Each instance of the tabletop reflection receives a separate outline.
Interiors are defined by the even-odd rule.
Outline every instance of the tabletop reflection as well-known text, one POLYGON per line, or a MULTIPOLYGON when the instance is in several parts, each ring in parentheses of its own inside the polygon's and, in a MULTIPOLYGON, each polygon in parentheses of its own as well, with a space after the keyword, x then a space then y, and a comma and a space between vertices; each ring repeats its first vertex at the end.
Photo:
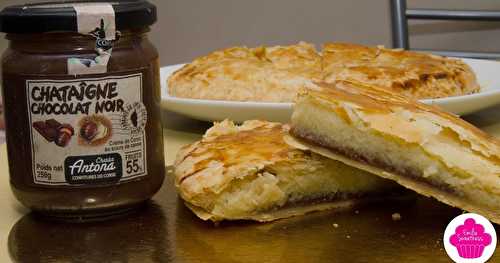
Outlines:
POLYGON ((70 223, 52 222, 40 219, 35 214, 29 214, 20 219, 14 226, 10 233, 8 243, 9 252, 12 259, 17 262, 166 262, 170 261, 167 227, 167 221, 162 208, 154 203, 149 203, 139 211, 124 218, 92 223, 70 223))
MULTIPOLYGON (((11 230, 9 238, 9 250, 12 260, 19 262, 202 262, 240 263, 255 262, 425 262, 450 262, 443 248, 442 239, 444 230, 449 221, 463 212, 428 198, 411 195, 397 202, 391 201, 376 203, 349 211, 340 212, 326 211, 264 224, 249 222, 223 222, 216 226, 212 223, 200 220, 187 208, 177 196, 172 180, 172 176, 167 176, 165 184, 150 204, 142 210, 125 218, 101 222, 80 224, 48 222, 37 218, 31 214, 20 219, 11 230), (401 220, 393 220, 392 213, 400 213, 401 220)), ((496 253, 490 261, 494 262, 500 259, 500 254, 496 253)))

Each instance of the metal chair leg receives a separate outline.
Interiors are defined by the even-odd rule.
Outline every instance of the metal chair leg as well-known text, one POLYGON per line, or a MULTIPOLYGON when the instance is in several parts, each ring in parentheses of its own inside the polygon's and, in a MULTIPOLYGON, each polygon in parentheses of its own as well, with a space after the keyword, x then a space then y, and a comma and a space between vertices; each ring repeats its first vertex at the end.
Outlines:
POLYGON ((406 0, 390 0, 391 4, 391 14, 392 36, 392 42, 393 48, 403 48, 407 50, 411 47, 409 45, 408 28, 408 24, 406 14, 406 0))

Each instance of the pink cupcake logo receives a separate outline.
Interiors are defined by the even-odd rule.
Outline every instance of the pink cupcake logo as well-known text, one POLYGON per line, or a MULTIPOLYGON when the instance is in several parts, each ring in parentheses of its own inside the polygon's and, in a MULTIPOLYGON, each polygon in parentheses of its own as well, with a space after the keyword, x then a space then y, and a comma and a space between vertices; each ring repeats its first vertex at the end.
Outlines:
POLYGON ((491 244, 492 238, 490 234, 484 232, 484 227, 480 224, 476 224, 476 221, 472 218, 467 218, 463 225, 456 227, 455 232, 450 238, 450 243, 455 246, 461 258, 467 258, 471 259, 475 258, 479 258, 482 256, 485 247, 491 244))
POLYGON ((467 262, 486 262, 493 254, 496 247, 496 234, 493 225, 485 218, 476 214, 469 213, 461 215, 452 220, 446 229, 443 241, 444 241, 446 251, 452 260, 458 263, 467 262))

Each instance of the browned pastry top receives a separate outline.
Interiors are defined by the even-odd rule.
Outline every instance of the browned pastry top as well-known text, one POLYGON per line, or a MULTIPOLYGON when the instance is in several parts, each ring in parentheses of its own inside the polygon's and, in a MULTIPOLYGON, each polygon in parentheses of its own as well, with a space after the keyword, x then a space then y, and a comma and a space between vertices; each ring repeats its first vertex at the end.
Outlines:
POLYGON ((323 52, 323 65, 324 81, 331 82, 338 80, 354 80, 367 84, 377 85, 407 96, 420 99, 425 98, 436 98, 461 95, 473 93, 479 90, 475 75, 469 66, 459 59, 447 58, 430 54, 378 47, 368 47, 354 44, 338 43, 329 43, 324 45, 323 52))
MULTIPOLYGON (((500 142, 495 138, 457 116, 451 113, 444 111, 437 107, 419 102, 413 99, 383 88, 377 86, 365 84, 353 81, 338 81, 335 83, 318 83, 316 88, 301 91, 299 96, 310 95, 318 99, 331 102, 353 103, 361 111, 370 115, 386 115, 385 119, 375 120, 382 126, 387 126, 389 120, 391 114, 396 114, 395 109, 399 111, 406 111, 432 120, 435 125, 450 128, 452 133, 456 133, 456 140, 462 144, 469 145, 476 150, 483 152, 487 157, 493 156, 500 161, 500 142)), ((409 129, 400 126, 402 134, 406 133, 410 134, 415 129, 409 129)))
POLYGON ((321 53, 317 52, 312 44, 301 42, 296 45, 252 48, 242 47, 235 47, 213 52, 195 60, 174 73, 169 79, 169 93, 175 97, 217 100, 278 102, 292 102, 301 87, 310 85, 312 81, 333 82, 337 80, 352 80, 363 83, 383 87, 401 94, 419 99, 448 97, 473 93, 480 90, 475 75, 469 66, 460 60, 422 53, 342 43, 326 43, 321 53))

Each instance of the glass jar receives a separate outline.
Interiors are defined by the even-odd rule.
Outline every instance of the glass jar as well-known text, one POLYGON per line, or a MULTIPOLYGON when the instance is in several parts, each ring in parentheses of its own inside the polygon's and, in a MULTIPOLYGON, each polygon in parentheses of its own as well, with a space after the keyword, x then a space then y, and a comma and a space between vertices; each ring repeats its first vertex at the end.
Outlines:
POLYGON ((164 162, 160 104, 160 90, 158 53, 148 38, 149 26, 156 22, 156 8, 148 2, 132 0, 112 3, 100 2, 86 2, 85 6, 98 13, 102 4, 112 7, 112 12, 102 15, 115 19, 116 37, 106 32, 107 22, 96 20, 96 32, 83 32, 77 22, 86 19, 88 24, 95 21, 84 12, 78 13, 72 8, 79 1, 7 7, 0 14, 0 26, 9 41, 9 46, 2 56, 2 83, 7 133, 7 144, 11 186, 16 197, 24 205, 42 214, 69 219, 76 218, 99 218, 127 212, 151 198, 161 187, 164 177, 164 162), (64 20, 73 15, 72 22, 64 20))

